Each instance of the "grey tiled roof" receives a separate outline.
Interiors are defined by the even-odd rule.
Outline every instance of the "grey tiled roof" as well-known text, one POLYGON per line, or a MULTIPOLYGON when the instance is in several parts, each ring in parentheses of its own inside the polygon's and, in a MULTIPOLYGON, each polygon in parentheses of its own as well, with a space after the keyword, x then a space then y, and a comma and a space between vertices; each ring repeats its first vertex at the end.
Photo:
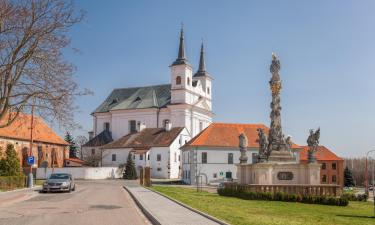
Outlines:
POLYGON ((170 103, 171 95, 170 90, 172 85, 168 84, 151 86, 141 87, 126 88, 118 89, 114 89, 104 102, 92 113, 103 112, 107 112, 111 110, 126 109, 130 109, 153 108, 160 108, 170 103))
POLYGON ((83 145, 82 147, 95 147, 102 146, 109 143, 113 141, 112 136, 110 131, 106 130, 104 130, 96 136, 83 145))

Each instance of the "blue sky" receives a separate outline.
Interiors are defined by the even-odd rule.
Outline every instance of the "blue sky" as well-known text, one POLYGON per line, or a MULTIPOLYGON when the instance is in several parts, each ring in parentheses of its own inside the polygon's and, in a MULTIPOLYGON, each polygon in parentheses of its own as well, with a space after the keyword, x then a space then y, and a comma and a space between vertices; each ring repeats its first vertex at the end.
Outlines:
POLYGON ((77 8, 87 11, 86 20, 71 30, 72 46, 79 49, 80 53, 66 52, 66 58, 77 66, 75 78, 82 88, 88 88, 94 91, 94 95, 77 98, 77 102, 80 106, 80 111, 76 115, 76 119, 83 127, 77 134, 85 134, 92 129, 92 119, 90 114, 107 96, 115 88, 160 84, 170 82, 169 66, 177 56, 179 28, 182 21, 185 27, 186 50, 189 61, 196 69, 198 65, 199 50, 202 37, 205 43, 207 69, 214 79, 212 91, 213 95, 214 121, 221 122, 250 123, 262 123, 269 125, 269 104, 271 99, 268 83, 270 78, 269 67, 272 52, 277 52, 281 61, 281 76, 283 81, 282 100, 282 118, 284 133, 291 135, 297 144, 305 145, 309 129, 321 126, 321 144, 325 145, 341 156, 362 156, 369 150, 375 147, 375 93, 374 89, 375 81, 375 13, 375 1, 217 1, 105 1, 81 0, 75 2, 77 8))

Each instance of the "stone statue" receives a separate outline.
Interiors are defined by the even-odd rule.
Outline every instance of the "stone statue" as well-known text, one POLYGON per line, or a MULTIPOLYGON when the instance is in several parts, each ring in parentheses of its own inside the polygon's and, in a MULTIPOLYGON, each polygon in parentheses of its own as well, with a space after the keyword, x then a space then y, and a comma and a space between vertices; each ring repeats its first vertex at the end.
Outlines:
POLYGON ((316 161, 315 153, 316 153, 318 145, 319 145, 320 132, 320 128, 319 128, 315 131, 315 133, 313 129, 310 129, 310 133, 308 139, 307 138, 307 143, 309 147, 308 154, 308 162, 311 163, 315 163, 316 161))
POLYGON ((239 146, 241 155, 239 159, 240 160, 240 164, 244 164, 247 163, 248 159, 247 155, 246 154, 248 144, 248 140, 246 135, 243 133, 241 133, 239 137, 239 146))
POLYGON ((263 129, 261 128, 259 128, 257 129, 258 133, 258 137, 257 141, 259 144, 259 157, 258 157, 260 162, 263 162, 267 160, 268 154, 268 142, 267 137, 263 129))

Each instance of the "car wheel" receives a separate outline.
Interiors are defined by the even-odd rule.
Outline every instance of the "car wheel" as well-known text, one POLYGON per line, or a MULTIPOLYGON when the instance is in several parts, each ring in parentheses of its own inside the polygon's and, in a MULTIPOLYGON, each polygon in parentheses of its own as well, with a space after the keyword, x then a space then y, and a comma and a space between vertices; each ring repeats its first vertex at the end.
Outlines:
POLYGON ((76 187, 74 184, 72 191, 75 191, 76 187))
POLYGON ((71 190, 71 186, 70 184, 68 191, 68 193, 70 193, 72 189, 71 190))

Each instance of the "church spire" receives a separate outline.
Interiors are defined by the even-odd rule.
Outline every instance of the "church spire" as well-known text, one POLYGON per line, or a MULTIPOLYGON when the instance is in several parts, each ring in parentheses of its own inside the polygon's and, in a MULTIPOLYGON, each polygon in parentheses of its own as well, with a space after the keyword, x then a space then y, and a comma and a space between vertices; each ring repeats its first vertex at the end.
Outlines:
POLYGON ((171 65, 175 65, 188 64, 187 61, 187 59, 185 55, 185 49, 184 36, 184 32, 183 25, 182 23, 180 34, 180 38, 179 47, 178 56, 174 63, 171 65))
POLYGON ((195 73, 194 77, 202 76, 206 76, 207 75, 205 63, 204 52, 204 45, 202 40, 200 55, 199 67, 197 73, 195 73))

